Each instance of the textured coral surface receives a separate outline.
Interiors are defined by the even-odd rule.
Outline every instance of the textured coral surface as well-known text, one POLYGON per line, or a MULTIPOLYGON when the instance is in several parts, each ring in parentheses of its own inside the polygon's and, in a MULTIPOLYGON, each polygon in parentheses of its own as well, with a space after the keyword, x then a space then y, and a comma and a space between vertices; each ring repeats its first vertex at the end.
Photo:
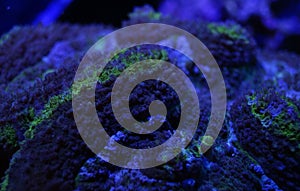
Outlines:
POLYGON ((139 136, 126 130, 115 120, 111 106, 110 93, 116 79, 124 70, 135 62, 150 59, 158 59, 170 62, 182 70, 191 80, 196 87, 201 109, 197 131, 191 142, 180 154, 170 161, 160 166, 141 170, 125 169, 110 164, 98 157, 89 149, 80 136, 74 120, 72 105, 72 92, 77 91, 72 85, 76 70, 84 54, 96 41, 115 29, 101 25, 83 25, 55 24, 48 26, 30 26, 16 27, 2 37, 0 43, 0 160, 1 191, 38 190, 74 190, 78 191, 97 190, 226 190, 300 190, 300 69, 299 56, 286 52, 274 52, 257 48, 255 41, 247 30, 233 22, 180 21, 160 13, 148 7, 143 7, 130 14, 129 19, 123 22, 123 26, 146 22, 153 22, 170 24, 186 30, 201 40, 209 49, 219 65, 225 81, 228 97, 228 104, 226 118, 219 136, 208 152, 201 154, 200 141, 209 144, 211 138, 203 136, 209 120, 211 103, 207 84, 201 72, 195 70, 195 64, 188 58, 175 50, 165 47, 150 45, 129 48, 112 57, 107 66, 98 79, 95 106, 100 120, 108 134, 120 143, 132 148, 145 148, 157 146, 171 137, 178 124, 181 110, 178 97, 171 87, 157 79, 144 82, 135 88, 130 95, 130 107, 132 115, 139 121, 147 121, 150 116, 148 109, 151 102, 158 99, 164 102, 168 111, 166 121, 160 129, 148 135, 139 136))

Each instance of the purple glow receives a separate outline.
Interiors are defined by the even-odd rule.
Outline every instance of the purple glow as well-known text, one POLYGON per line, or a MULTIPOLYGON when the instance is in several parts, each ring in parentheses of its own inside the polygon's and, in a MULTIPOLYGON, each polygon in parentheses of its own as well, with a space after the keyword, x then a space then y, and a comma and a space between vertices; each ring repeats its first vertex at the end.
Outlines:
POLYGON ((37 17, 33 22, 33 24, 36 24, 41 23, 45 25, 48 25, 52 23, 62 14, 64 10, 72 1, 73 0, 53 0, 44 11, 40 13, 37 17))

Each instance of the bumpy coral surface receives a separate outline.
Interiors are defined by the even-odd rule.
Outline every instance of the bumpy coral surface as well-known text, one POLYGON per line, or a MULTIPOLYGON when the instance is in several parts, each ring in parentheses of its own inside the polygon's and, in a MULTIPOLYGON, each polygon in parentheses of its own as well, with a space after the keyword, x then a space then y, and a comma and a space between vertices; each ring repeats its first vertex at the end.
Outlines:
MULTIPOLYGON (((164 142, 174 134, 178 125, 181 111, 178 95, 169 85, 157 79, 145 81, 134 88, 129 98, 130 111, 137 121, 146 121, 150 119, 149 106, 152 101, 161 100, 166 106, 168 112, 164 123, 158 130, 146 135, 138 135, 123 128, 114 117, 111 104, 111 93, 114 83, 121 73, 136 62, 151 59, 157 59, 170 62, 178 67, 190 78, 197 90, 201 111, 198 127, 191 143, 185 148, 175 158, 160 166, 142 170, 121 168, 108 163, 95 155, 87 146, 80 136, 74 120, 72 105, 72 92, 79 90, 72 85, 75 73, 82 58, 90 46, 114 28, 98 25, 83 26, 79 25, 59 24, 48 26, 27 26, 15 28, 1 38, 0 49, 0 151, 1 161, 0 165, 1 191, 28 190, 78 190, 221 190, 300 190, 300 145, 299 59, 297 55, 284 52, 277 53, 257 49, 255 42, 247 30, 233 22, 223 22, 183 21, 168 17, 147 7, 137 9, 129 15, 129 20, 123 22, 124 26, 146 22, 156 22, 170 24, 186 30, 200 39, 209 49, 219 65, 225 81, 228 95, 228 111, 221 131, 216 141, 206 153, 201 153, 201 144, 211 145, 212 138, 204 135, 210 116, 211 104, 208 86, 202 74, 191 60, 177 51, 170 48, 153 45, 143 45, 129 48, 112 57, 105 69, 97 79, 95 106, 100 121, 109 135, 119 143, 132 148, 142 149, 156 146, 164 142)), ((141 75, 153 72, 140 67, 141 75)))
POLYGON ((299 187, 299 173, 300 149, 299 145, 300 135, 300 114, 299 101, 287 98, 285 95, 277 92, 273 89, 265 89, 252 93, 237 101, 233 106, 231 113, 233 123, 233 127, 240 143, 262 166, 267 174, 282 188, 286 190, 291 190, 299 187), (243 115, 239 115, 238 113, 243 113, 243 115))
POLYGON ((236 21, 253 31, 254 36, 259 42, 259 46, 272 49, 285 49, 299 53, 299 48, 291 42, 299 42, 299 37, 300 31, 299 24, 299 13, 300 7, 298 1, 290 0, 285 1, 263 0, 199 0, 179 0, 175 1, 169 0, 164 0, 160 7, 160 9, 163 13, 182 18, 184 20, 193 20, 199 18, 210 21, 222 21, 226 19, 231 19, 236 21))

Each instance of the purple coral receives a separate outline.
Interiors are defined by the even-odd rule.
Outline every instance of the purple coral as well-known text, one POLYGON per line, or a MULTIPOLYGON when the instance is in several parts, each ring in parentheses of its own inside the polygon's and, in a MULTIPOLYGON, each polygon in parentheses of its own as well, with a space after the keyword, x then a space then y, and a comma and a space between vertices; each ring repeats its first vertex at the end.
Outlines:
POLYGON ((299 101, 291 99, 271 88, 267 88, 241 98, 235 101, 230 112, 234 130, 239 141, 242 147, 250 153, 262 166, 266 174, 270 177, 283 189, 300 189, 299 181, 300 173, 299 165, 300 157, 299 147, 300 131, 299 127, 300 123, 300 114, 299 101), (243 112, 243 116, 239 114, 243 112))

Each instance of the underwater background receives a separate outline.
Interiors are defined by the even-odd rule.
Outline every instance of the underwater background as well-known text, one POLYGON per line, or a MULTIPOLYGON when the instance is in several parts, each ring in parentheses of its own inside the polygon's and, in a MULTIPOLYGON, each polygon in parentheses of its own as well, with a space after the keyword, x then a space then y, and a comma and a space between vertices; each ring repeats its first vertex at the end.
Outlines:
MULTIPOLYGON (((93 190, 205 190, 261 190, 268 191, 291 190, 300 190, 300 30, 300 2, 296 0, 160 0, 119 1, 115 0, 101 2, 86 0, 23 0, 2 0, 0 4, 0 171, 1 191, 70 190, 82 191, 93 190), (106 132, 116 141, 131 148, 143 149, 161 144, 170 138, 176 130, 181 114, 180 101, 177 94, 169 85, 158 80, 150 80, 137 86, 131 93, 129 102, 131 114, 141 123, 150 119, 149 106, 155 100, 161 100, 166 106, 167 112, 166 120, 158 130, 148 135, 137 135, 124 129, 115 118, 111 106, 111 91, 117 78, 124 70, 135 62, 151 59, 156 59, 171 62, 183 71, 193 83, 197 92, 201 110, 198 127, 192 141, 173 159, 162 165, 145 169, 127 169, 110 164, 92 152, 83 140, 78 130, 74 119, 72 103, 73 80, 80 62, 91 46, 104 36, 120 28, 140 23, 162 23, 175 26, 187 31, 202 41, 217 61, 225 81, 227 96, 227 108, 224 123, 219 135, 213 143, 211 137, 204 136, 210 117, 211 107, 210 92, 204 76, 186 56, 173 49, 148 44, 123 50, 109 61, 108 66, 98 79, 96 91, 95 104, 98 116, 106 132), (201 154, 201 144, 212 146, 207 152, 201 154)), ((152 71, 141 71, 146 74, 152 71)))

